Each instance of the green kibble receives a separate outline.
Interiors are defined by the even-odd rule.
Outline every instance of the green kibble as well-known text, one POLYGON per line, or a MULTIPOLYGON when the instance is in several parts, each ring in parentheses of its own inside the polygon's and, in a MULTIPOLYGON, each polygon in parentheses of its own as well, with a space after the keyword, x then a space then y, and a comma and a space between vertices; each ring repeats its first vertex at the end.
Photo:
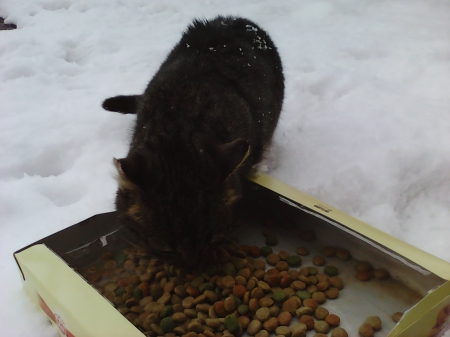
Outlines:
POLYGON ((237 276, 237 272, 236 268, 232 265, 230 265, 226 268, 225 273, 228 276, 232 276, 233 278, 237 276))
POLYGON ((140 289, 138 288, 134 288, 133 291, 133 297, 137 299, 138 300, 142 299, 142 293, 140 289))
POLYGON ((126 292, 124 288, 116 288, 114 292, 115 292, 116 296, 121 296, 126 292))
POLYGON ((301 266, 302 262, 301 256, 295 255, 287 258, 286 261, 290 267, 297 267, 301 266))
POLYGON ((173 307, 170 305, 167 306, 162 309, 164 310, 161 310, 159 317, 162 319, 167 317, 173 314, 173 307))
POLYGON ((296 292, 296 296, 300 298, 302 300, 311 298, 312 296, 310 292, 306 290, 300 290, 296 292))
POLYGON ((245 304, 240 304, 242 305, 239 305, 237 309, 238 313, 242 315, 246 315, 249 310, 249 306, 245 304))
POLYGON ((235 302, 235 306, 236 308, 240 305, 242 304, 242 300, 236 296, 233 296, 235 302))
POLYGON ((226 329, 231 332, 233 333, 238 331, 239 329, 239 323, 236 316, 231 314, 227 316, 226 316, 224 320, 224 324, 226 329))
POLYGON ((174 329, 176 327, 176 323, 174 321, 171 317, 166 317, 162 319, 160 323, 160 327, 164 332, 165 333, 171 333, 174 329))
POLYGON ((278 290, 273 293, 272 298, 276 303, 281 303, 285 301, 287 296, 286 293, 282 290, 278 290))
POLYGON ((273 253, 273 249, 269 246, 265 246, 260 249, 260 251, 262 256, 266 257, 270 254, 273 253))
POLYGON ((329 265, 328 265, 324 267, 324 273, 329 276, 335 276, 339 274, 338 269, 337 267, 329 265))
POLYGON ((198 289, 199 289, 200 293, 204 293, 204 291, 208 290, 212 290, 214 289, 214 285, 212 283, 208 282, 201 284, 198 289))
POLYGON ((127 253, 126 253, 122 251, 118 251, 115 256, 115 260, 117 265, 117 267, 122 266, 127 259, 127 253))
POLYGON ((278 238, 274 235, 270 235, 272 236, 267 236, 265 241, 268 246, 276 246, 278 243, 278 238))

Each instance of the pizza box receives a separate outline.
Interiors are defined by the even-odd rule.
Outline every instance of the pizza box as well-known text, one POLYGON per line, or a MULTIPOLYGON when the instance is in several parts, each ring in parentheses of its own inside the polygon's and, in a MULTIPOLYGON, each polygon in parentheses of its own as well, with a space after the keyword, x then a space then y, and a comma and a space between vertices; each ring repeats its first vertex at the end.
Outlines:
MULTIPOLYGON (((368 316, 380 316, 383 328, 375 333, 376 337, 440 337, 450 328, 450 264, 368 225, 336 209, 266 175, 257 173, 245 182, 246 198, 256 220, 238 230, 236 236, 241 244, 265 246, 265 237, 261 234, 264 224, 270 223, 278 238, 278 245, 273 247, 274 252, 283 250, 295 256, 297 246, 309 249, 309 255, 302 257, 302 266, 314 266, 312 260, 314 256, 320 256, 323 248, 329 246, 346 249, 351 253, 351 259, 346 261, 333 257, 325 257, 326 263, 337 267, 345 285, 336 300, 327 300, 322 306, 341 318, 340 326, 346 330, 349 336, 358 336, 358 329, 368 316), (372 279, 364 283, 355 277, 355 265, 361 261, 367 261, 375 268, 383 268, 391 274, 388 280, 372 279), (394 312, 404 312, 397 324, 390 318, 394 312), (302 233, 315 233, 314 241, 302 239, 302 233)), ((94 337, 122 337, 145 336, 144 331, 136 327, 123 315, 94 287, 89 284, 83 271, 99 261, 103 255, 123 250, 133 245, 134 239, 120 223, 114 211, 94 216, 27 246, 14 253, 23 281, 24 287, 31 299, 49 319, 61 336, 94 337)), ((306 336, 312 336, 316 333, 310 330, 306 336)), ((321 273, 323 267, 316 267, 321 273)))

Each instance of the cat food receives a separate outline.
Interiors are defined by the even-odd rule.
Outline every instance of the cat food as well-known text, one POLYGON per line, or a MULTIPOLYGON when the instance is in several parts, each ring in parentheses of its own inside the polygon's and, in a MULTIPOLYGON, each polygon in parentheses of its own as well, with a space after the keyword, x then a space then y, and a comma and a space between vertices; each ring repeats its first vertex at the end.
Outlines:
POLYGON ((370 324, 371 327, 376 331, 380 330, 382 325, 381 320, 378 316, 371 316, 367 318, 365 322, 366 323, 370 324))
POLYGON ((397 323, 402 318, 403 314, 402 312, 395 312, 391 317, 394 322, 397 323))
MULTIPOLYGON (((198 334, 205 336, 238 336, 245 332, 252 336, 264 336, 275 335, 306 337, 307 330, 315 330, 317 336, 328 334, 331 330, 331 336, 338 337, 348 336, 347 332, 339 326, 341 322, 340 318, 321 305, 328 300, 337 299, 344 286, 343 280, 336 275, 340 272, 334 265, 323 266, 325 259, 318 255, 312 258, 313 266, 300 267, 303 259, 298 255, 291 255, 286 251, 273 252, 273 248, 269 246, 262 247, 230 245, 216 249, 217 260, 201 270, 192 274, 156 259, 149 259, 144 251, 135 248, 127 249, 114 254, 105 254, 101 263, 87 268, 82 274, 115 305, 118 310, 147 336, 188 336, 198 334)), ((378 316, 371 316, 359 327, 359 336, 364 337, 371 336, 382 327, 378 316)), ((346 259, 351 255, 345 250, 326 246, 322 251, 325 256, 346 259)), ((359 262, 356 266, 357 273, 375 271, 369 263, 359 262)), ((390 273, 380 271, 379 276, 390 273)))
POLYGON ((348 337, 348 333, 343 328, 337 327, 338 328, 334 328, 331 333, 331 337, 348 337))

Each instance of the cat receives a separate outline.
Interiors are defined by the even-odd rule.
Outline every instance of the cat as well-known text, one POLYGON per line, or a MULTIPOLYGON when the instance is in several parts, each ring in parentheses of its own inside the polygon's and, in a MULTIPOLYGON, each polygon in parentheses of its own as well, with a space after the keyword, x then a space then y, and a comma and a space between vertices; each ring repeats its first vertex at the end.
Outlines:
POLYGON ((116 209, 123 224, 134 232, 151 254, 180 265, 191 267, 201 264, 210 249, 233 229, 240 212, 242 193, 242 181, 253 165, 262 160, 264 150, 270 142, 278 121, 284 98, 284 78, 281 60, 276 47, 266 32, 250 20, 241 17, 219 16, 211 20, 193 20, 141 95, 119 96, 108 98, 103 103, 103 109, 124 113, 136 113, 137 117, 128 154, 125 158, 114 160, 118 175, 118 188, 116 196, 116 209))

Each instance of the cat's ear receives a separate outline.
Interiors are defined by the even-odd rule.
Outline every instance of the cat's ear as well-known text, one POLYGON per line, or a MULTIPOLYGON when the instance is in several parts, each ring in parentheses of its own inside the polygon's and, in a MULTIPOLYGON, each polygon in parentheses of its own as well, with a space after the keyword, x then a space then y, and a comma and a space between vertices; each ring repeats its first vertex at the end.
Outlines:
POLYGON ((142 169, 145 164, 144 159, 139 153, 134 153, 122 159, 118 159, 114 158, 113 161, 118 173, 118 178, 119 188, 124 189, 134 189, 142 183, 143 174, 142 169))
POLYGON ((220 159, 225 165, 226 174, 229 175, 238 169, 246 160, 250 153, 250 146, 248 142, 244 139, 238 138, 231 142, 227 143, 217 146, 216 150, 218 155, 220 159))

